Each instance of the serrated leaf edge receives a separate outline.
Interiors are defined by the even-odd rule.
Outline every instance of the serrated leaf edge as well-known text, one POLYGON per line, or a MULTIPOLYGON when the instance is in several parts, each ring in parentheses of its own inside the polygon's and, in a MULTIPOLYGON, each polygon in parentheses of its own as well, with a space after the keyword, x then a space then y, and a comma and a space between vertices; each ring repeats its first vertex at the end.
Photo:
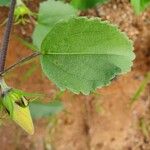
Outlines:
MULTIPOLYGON (((131 62, 129 66, 129 69, 125 72, 119 73, 121 74, 117 73, 114 73, 107 84, 105 84, 98 86, 94 89, 89 91, 90 92, 85 92, 81 90, 76 90, 70 87, 66 86, 62 87, 62 84, 60 87, 59 84, 55 79, 49 79, 52 80, 61 91, 69 90, 76 94, 80 94, 81 93, 85 95, 89 95, 92 91, 94 91, 98 88, 105 87, 103 86, 107 86, 111 83, 112 79, 113 79, 118 75, 119 75, 129 72, 131 69, 132 64, 133 66, 133 60, 135 59, 135 55, 133 51, 134 49, 133 45, 133 41, 130 39, 128 37, 125 33, 126 32, 122 32, 118 27, 118 26, 111 23, 107 20, 108 21, 103 21, 99 18, 97 17, 92 18, 82 17, 72 17, 72 18, 61 20, 59 21, 54 25, 56 25, 62 22, 66 22, 66 23, 70 21, 72 19, 84 19, 90 22, 93 21, 99 21, 97 22, 101 21, 100 23, 105 24, 106 24, 112 27, 118 32, 122 35, 123 35, 126 40, 129 41, 129 42, 132 46, 132 53, 131 62)), ((43 68, 43 66, 41 62, 42 69, 48 78, 50 78, 47 75, 46 71, 43 68)), ((55 26, 51 29, 51 30, 47 35, 53 30, 54 27, 55 29, 55 26)), ((51 55, 49 54, 42 54, 45 55, 51 55)), ((46 38, 45 36, 44 40, 46 38)), ((60 54, 58 53, 57 53, 58 55, 60 54)), ((122 56, 124 56, 123 54, 122 56)), ((42 43, 43 45, 43 42, 42 43)))

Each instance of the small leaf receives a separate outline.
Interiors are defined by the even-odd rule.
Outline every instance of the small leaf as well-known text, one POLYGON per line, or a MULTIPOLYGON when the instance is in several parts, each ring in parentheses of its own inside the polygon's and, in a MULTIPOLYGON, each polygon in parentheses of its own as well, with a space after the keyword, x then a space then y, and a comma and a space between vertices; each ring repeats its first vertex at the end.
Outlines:
POLYGON ((85 9, 90 8, 96 5, 97 4, 101 4, 109 0, 72 0, 71 3, 74 7, 82 10, 85 9))
POLYGON ((63 106, 62 102, 58 101, 53 101, 55 102, 48 103, 46 104, 38 102, 34 102, 30 103, 29 107, 30 107, 31 114, 32 118, 37 119, 39 119, 43 117, 47 117, 51 115, 54 115, 63 110, 63 106))
POLYGON ((37 46, 40 50, 42 40, 43 40, 46 35, 55 24, 56 23, 62 19, 68 18, 76 15, 76 11, 73 7, 68 4, 64 4, 63 2, 51 0, 47 0, 49 1, 43 2, 40 5, 40 7, 38 17, 37 24, 34 31, 32 38, 33 38, 33 44, 37 46))
POLYGON ((117 27, 111 25, 98 19, 89 19, 82 17, 77 17, 62 21, 56 24, 43 41, 41 49, 42 56, 41 57, 41 62, 44 73, 48 76, 48 78, 55 82, 58 87, 62 90, 68 89, 75 93, 81 93, 88 94, 93 91, 98 87, 102 87, 108 85, 110 82, 116 75, 128 72, 132 65, 132 60, 134 59, 133 46, 131 42, 127 37, 127 36, 117 29, 117 27))
POLYGON ((11 100, 9 95, 6 95, 2 101, 3 104, 8 111, 10 116, 12 117, 13 113, 13 101, 11 100))
MULTIPOLYGON (((3 114, 4 110, 6 110, 4 107, 4 106, 2 102, 2 98, 0 98, 0 116, 1 120, 0 118, 1 121, 2 117, 4 117, 4 112, 3 114)), ((5 113, 6 115, 6 112, 5 113)))
POLYGON ((131 0, 131 3, 137 15, 138 14, 139 14, 146 9, 146 8, 150 6, 150 0, 131 0))

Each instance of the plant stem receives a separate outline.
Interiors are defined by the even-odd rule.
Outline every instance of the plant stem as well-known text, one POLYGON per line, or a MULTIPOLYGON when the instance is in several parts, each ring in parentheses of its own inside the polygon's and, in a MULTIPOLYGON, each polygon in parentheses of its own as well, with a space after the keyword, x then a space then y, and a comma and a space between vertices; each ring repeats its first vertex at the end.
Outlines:
POLYGON ((7 68, 1 72, 0 71, 0 76, 1 76, 5 74, 11 70, 17 67, 17 66, 22 64, 40 55, 40 53, 38 52, 34 52, 36 53, 33 53, 30 55, 20 60, 14 64, 7 68))
POLYGON ((8 16, 8 20, 7 22, 5 31, 3 40, 2 45, 0 52, 0 72, 3 72, 4 70, 6 58, 7 52, 9 41, 10 34, 12 26, 13 20, 14 11, 16 3, 16 0, 11 0, 10 10, 8 16))

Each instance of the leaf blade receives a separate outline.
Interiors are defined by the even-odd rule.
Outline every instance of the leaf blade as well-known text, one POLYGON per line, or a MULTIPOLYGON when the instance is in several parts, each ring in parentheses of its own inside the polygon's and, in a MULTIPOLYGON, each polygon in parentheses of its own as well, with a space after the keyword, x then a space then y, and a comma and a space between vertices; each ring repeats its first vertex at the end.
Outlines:
POLYGON ((72 18, 66 21, 59 22, 48 34, 42 43, 41 52, 43 54, 41 57, 41 64, 44 72, 48 77, 50 79, 55 82, 58 87, 62 90, 68 89, 72 91, 77 94, 81 92, 84 94, 88 94, 92 91, 96 89, 97 87, 101 87, 109 84, 110 82, 116 75, 128 72, 132 65, 132 61, 135 57, 132 51, 133 47, 131 41, 122 33, 115 27, 109 24, 98 19, 90 19, 79 17, 81 18, 72 18), (62 36, 56 36, 60 34, 62 36))
POLYGON ((150 6, 150 0, 131 0, 131 3, 137 15, 138 15, 148 7, 150 6))
POLYGON ((30 109, 32 118, 37 119, 39 119, 43 117, 48 117, 48 116, 57 114, 58 112, 62 111, 63 107, 63 104, 59 101, 53 101, 55 102, 48 103, 46 104, 38 102, 33 102, 29 104, 30 109))
POLYGON ((51 0, 47 0, 49 1, 42 2, 40 5, 40 7, 38 17, 37 24, 34 31, 33 36, 32 34, 33 44, 36 45, 40 50, 42 40, 43 40, 46 35, 50 30, 59 20, 71 17, 76 15, 77 11, 71 6, 68 4, 64 4, 63 2, 51 0))

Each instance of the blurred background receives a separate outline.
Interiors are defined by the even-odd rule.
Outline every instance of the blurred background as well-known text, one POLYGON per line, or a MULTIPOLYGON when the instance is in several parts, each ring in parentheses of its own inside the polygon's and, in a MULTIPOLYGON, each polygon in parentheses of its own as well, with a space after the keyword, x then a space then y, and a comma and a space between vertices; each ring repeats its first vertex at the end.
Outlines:
MULTIPOLYGON (((17 68, 6 75, 6 79, 9 85, 27 92, 45 94, 44 102, 54 102, 54 100, 58 100, 60 104, 56 103, 52 106, 53 110, 49 112, 44 116, 34 120, 35 130, 35 134, 31 136, 24 132, 19 126, 7 119, 1 121, 0 132, 0 149, 3 150, 150 150, 150 84, 150 74, 149 76, 150 66, 150 8, 147 9, 139 15, 136 15, 129 0, 110 0, 108 3, 96 6, 96 7, 84 10, 78 12, 80 16, 99 17, 112 23, 118 26, 121 30, 125 32, 134 43, 136 58, 131 72, 116 78, 109 87, 105 87, 93 93, 89 96, 80 95, 76 95, 70 92, 60 92, 58 88, 43 75, 38 58, 37 58, 17 68), (131 107, 130 103, 134 100, 134 103, 131 107)), ((25 23, 14 24, 10 40, 7 62, 7 66, 9 66, 25 56, 31 53, 31 51, 21 38, 31 43, 31 38, 36 22, 36 17, 27 17, 28 21, 25 23)), ((4 31, 5 23, 9 9, 6 7, 0 7, 0 44, 1 44, 4 31)), ((39 8, 40 0, 31 0, 29 1, 25 1, 26 6, 33 12, 38 12, 39 8)))

